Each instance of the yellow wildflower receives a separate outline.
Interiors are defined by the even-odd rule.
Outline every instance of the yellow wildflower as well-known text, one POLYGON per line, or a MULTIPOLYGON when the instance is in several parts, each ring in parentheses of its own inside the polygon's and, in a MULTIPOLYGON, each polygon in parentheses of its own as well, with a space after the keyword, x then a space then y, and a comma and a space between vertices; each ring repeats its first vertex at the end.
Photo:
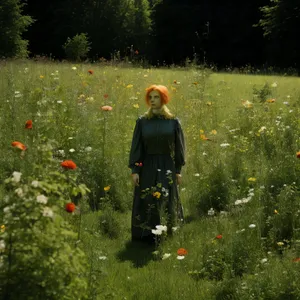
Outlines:
POLYGON ((45 77, 42 75, 38 76, 42 79, 45 77))
POLYGON ((275 208, 274 213, 274 214, 278 214, 278 212, 275 208))
POLYGON ((217 133, 217 131, 215 130, 213 130, 212 129, 211 134, 216 135, 217 133))
POLYGON ((204 134, 204 130, 200 129, 200 134, 204 134))
POLYGON ((104 191, 106 191, 106 192, 110 190, 111 186, 110 185, 105 187, 104 186, 104 191))
POLYGON ((5 230, 5 225, 1 225, 0 230, 0 231, 2 234, 5 230))
POLYGON ((282 242, 277 242, 278 247, 279 246, 283 246, 285 244, 282 242))
POLYGON ((266 102, 269 103, 274 103, 275 101, 274 97, 273 99, 267 99, 266 102))
POLYGON ((130 84, 125 87, 127 88, 132 88, 133 86, 134 85, 130 84))
POLYGON ((213 104, 211 103, 213 102, 210 101, 206 102, 206 104, 207 106, 211 106, 213 104))
POLYGON ((137 109, 139 108, 139 104, 134 104, 133 107, 137 109))
POLYGON ((161 194, 161 193, 157 191, 158 192, 154 192, 153 195, 155 197, 158 199, 160 198, 161 194))
POLYGON ((250 177, 249 179, 248 177, 248 182, 255 182, 256 180, 256 178, 254 177, 250 177))

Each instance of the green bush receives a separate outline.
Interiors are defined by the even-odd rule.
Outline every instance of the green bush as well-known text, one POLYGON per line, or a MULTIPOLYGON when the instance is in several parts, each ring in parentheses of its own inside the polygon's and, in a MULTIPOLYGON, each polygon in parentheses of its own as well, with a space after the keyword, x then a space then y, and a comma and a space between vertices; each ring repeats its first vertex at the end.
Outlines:
POLYGON ((63 46, 63 48, 68 59, 78 61, 86 57, 91 48, 90 49, 90 44, 91 44, 88 40, 87 34, 83 33, 74 36, 72 39, 68 37, 67 41, 66 42, 63 46))

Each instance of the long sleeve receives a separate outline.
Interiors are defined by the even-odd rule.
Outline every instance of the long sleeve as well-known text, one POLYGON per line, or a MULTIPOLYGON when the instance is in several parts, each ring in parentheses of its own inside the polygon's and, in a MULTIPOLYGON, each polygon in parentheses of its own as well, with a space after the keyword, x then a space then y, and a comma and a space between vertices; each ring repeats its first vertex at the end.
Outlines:
POLYGON ((181 171, 182 166, 185 165, 185 142, 184 135, 182 130, 181 125, 178 119, 176 119, 175 139, 175 169, 177 174, 179 174, 181 171))
POLYGON ((129 159, 129 163, 128 167, 132 170, 132 174, 135 173, 140 173, 140 168, 142 167, 138 164, 142 163, 144 155, 144 150, 142 138, 142 129, 141 118, 140 118, 138 119, 137 119, 133 135, 129 159))

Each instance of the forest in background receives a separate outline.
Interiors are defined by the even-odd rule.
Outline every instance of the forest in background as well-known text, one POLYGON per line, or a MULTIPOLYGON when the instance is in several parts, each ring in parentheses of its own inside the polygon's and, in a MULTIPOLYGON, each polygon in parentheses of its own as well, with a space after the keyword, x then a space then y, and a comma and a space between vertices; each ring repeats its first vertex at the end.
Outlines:
POLYGON ((184 0, 54 0, 50 1, 26 0, 2 0, 0 6, 0 57, 31 56, 45 56, 60 60, 66 58, 63 46, 68 39, 84 32, 88 38, 90 49, 87 57, 92 61, 115 58, 121 59, 127 57, 131 60, 146 61, 153 65, 163 65, 180 64, 188 60, 193 60, 200 64, 214 65, 219 68, 230 67, 240 67, 248 65, 258 68, 291 68, 299 71, 300 63, 300 5, 298 0, 262 0, 240 1, 236 0, 224 1, 214 0, 206 1, 184 0))

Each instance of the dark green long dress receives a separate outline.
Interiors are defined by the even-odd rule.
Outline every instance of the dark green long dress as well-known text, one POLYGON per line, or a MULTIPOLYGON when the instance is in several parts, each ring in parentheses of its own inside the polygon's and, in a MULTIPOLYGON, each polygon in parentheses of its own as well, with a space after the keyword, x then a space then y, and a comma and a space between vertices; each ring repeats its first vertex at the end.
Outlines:
POLYGON ((140 178, 139 185, 135 187, 132 214, 132 222, 131 231, 133 240, 146 240, 153 239, 153 234, 151 230, 156 228, 156 225, 167 225, 169 234, 174 226, 179 222, 183 222, 183 210, 180 202, 176 180, 176 173, 180 173, 182 167, 185 163, 185 142, 180 122, 177 118, 171 119, 165 119, 163 116, 159 115, 148 119, 143 116, 137 119, 132 142, 129 161, 129 167, 133 173, 138 173, 140 178))

